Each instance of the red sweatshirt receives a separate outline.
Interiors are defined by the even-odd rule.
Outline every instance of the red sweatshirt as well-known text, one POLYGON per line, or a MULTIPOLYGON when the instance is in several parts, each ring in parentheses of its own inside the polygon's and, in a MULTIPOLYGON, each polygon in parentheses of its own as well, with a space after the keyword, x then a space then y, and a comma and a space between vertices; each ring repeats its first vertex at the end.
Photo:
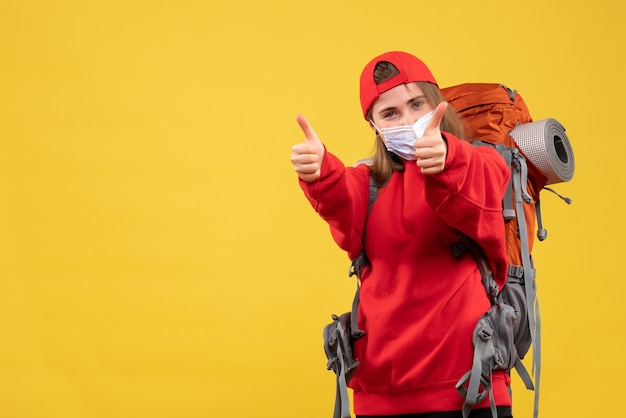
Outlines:
MULTIPOLYGON (((495 278, 500 286, 505 282, 507 265, 501 204, 510 171, 501 156, 491 147, 476 147, 445 132, 448 150, 444 172, 434 175, 424 175, 414 162, 405 162, 405 172, 394 172, 386 186, 381 190, 365 224, 369 196, 369 174, 366 166, 346 167, 331 153, 326 151, 319 180, 310 183, 299 181, 314 209, 329 223, 334 241, 353 258, 360 254, 365 226, 365 249, 371 264, 362 274, 359 313, 359 324, 366 334, 354 344, 355 357, 361 362, 350 382, 354 395, 354 413, 361 415, 387 415, 460 410, 464 401, 454 386, 463 374, 471 369, 473 352, 472 333, 478 319, 490 306, 476 264, 469 253, 459 259, 451 255, 453 244, 459 240, 458 230, 473 238, 485 251, 492 265, 495 278)), ((511 402, 507 388, 509 381, 505 372, 496 372, 492 381, 497 406, 510 406, 511 402)), ((476 407, 489 407, 487 399, 476 407)))

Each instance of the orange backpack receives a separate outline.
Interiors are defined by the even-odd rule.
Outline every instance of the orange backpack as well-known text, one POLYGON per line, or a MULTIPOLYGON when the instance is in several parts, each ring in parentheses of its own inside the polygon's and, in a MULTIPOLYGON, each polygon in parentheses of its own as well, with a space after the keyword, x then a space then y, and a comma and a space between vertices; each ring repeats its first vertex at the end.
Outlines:
MULTIPOLYGON (((530 126, 533 121, 525 102, 517 92, 501 84, 481 83, 469 83, 441 89, 443 96, 462 119, 468 140, 477 145, 493 145, 511 166, 511 180, 503 202, 503 215, 505 220, 506 246, 509 265, 507 282, 500 290, 492 279, 488 261, 481 250, 473 243, 463 239, 453 251, 457 256, 470 249, 478 263, 487 292, 492 301, 492 308, 477 324, 474 335, 475 356, 472 368, 457 384, 457 388, 465 399, 463 415, 468 416, 471 407, 491 393, 490 377, 493 370, 516 368, 528 389, 535 390, 535 408, 534 417, 538 417, 538 401, 541 357, 539 308, 536 294, 535 271, 531 255, 536 224, 538 239, 543 240, 548 236, 541 223, 539 193, 548 184, 570 180, 573 173, 573 156, 562 126, 553 119, 543 120, 542 128, 548 123, 560 131, 553 139, 558 150, 561 165, 566 166, 565 175, 548 175, 546 167, 539 168, 516 141, 516 137, 522 140, 528 139, 522 134, 516 136, 516 128, 530 126), (534 386, 521 361, 532 343, 533 349, 532 371, 535 378, 534 386), (497 322, 504 323, 506 316, 513 316, 505 327, 497 331, 497 322)), ((567 203, 571 203, 571 199, 563 198, 567 203)), ((491 401, 494 414, 495 405, 491 401)))
MULTIPOLYGON (((467 137, 471 142, 480 141, 517 149, 525 157, 524 153, 516 143, 510 132, 519 124, 529 123, 533 121, 529 111, 522 97, 515 91, 501 84, 483 83, 469 83, 441 89, 443 96, 456 111, 462 119, 467 137)), ((528 169, 526 188, 533 201, 528 203, 524 202, 524 207, 526 222, 528 226, 528 234, 529 250, 532 250, 534 239, 533 231, 536 223, 536 212, 535 203, 539 197, 539 193, 547 183, 548 178, 529 159, 525 158, 528 169)), ((507 247, 507 255, 510 263, 516 265, 522 265, 517 223, 508 221, 506 225, 507 247)), ((509 211, 504 215, 507 220, 514 218, 515 214, 510 211, 510 206, 504 206, 509 211)))

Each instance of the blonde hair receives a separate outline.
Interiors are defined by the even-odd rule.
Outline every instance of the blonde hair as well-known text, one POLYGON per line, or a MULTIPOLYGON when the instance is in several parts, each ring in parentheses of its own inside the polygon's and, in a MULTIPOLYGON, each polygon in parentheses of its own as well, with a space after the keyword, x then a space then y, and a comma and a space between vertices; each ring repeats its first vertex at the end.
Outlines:
MULTIPOLYGON (((371 174, 378 184, 385 184, 389 179, 391 175, 394 171, 404 171, 404 166, 401 160, 394 154, 388 151, 381 136, 377 133, 373 152, 372 163, 369 168, 371 174)), ((462 121, 449 105, 441 122, 441 130, 449 133, 460 139, 465 139, 465 134, 462 121)), ((414 82, 406 86, 410 88, 411 84, 418 86, 424 94, 427 102, 435 109, 437 105, 445 100, 436 85, 428 82, 414 82)), ((379 62, 374 71, 374 79, 377 85, 389 79, 400 72, 395 66, 388 62, 379 62)), ((372 108, 369 108, 367 115, 368 120, 372 118, 372 108)))

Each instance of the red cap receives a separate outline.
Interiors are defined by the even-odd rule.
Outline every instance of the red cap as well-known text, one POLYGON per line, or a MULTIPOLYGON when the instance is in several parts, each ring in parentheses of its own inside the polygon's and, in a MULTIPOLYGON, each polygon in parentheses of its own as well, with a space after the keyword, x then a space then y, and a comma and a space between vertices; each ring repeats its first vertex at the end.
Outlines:
POLYGON ((418 58, 410 54, 399 51, 394 51, 382 54, 370 61, 363 70, 360 80, 360 98, 363 115, 365 118, 370 108, 379 97, 383 93, 399 85, 419 81, 432 83, 437 85, 437 82, 425 64, 418 58), (374 80, 374 71, 377 64, 384 61, 389 62, 399 70, 399 74, 384 82, 377 85, 374 80))

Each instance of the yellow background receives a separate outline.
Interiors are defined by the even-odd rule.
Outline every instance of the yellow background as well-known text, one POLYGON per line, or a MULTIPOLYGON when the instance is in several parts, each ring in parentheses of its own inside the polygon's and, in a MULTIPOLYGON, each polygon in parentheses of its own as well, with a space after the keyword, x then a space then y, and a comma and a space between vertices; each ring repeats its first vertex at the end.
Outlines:
MULTIPOLYGON (((348 0, 288 1, 4 1, 0 18, 0 414, 6 418, 246 417, 331 417, 335 376, 325 368, 321 331, 332 313, 348 310, 355 283, 346 276, 348 261, 301 193, 289 161, 291 145, 304 139, 293 117, 302 111, 330 150, 348 164, 369 155, 373 137, 359 114, 358 77, 367 60, 387 50, 402 49, 422 57, 443 87, 464 82, 502 82, 521 92, 536 120, 552 116, 565 125, 577 159, 574 181, 556 187, 575 202, 569 207, 548 193, 542 201, 549 239, 534 248, 543 321, 543 367, 541 417, 619 416, 626 368, 623 361, 625 224, 624 41, 626 34, 623 4, 616 1, 436 2, 348 0)), ((530 417, 532 395, 515 382, 515 417, 530 417)))

